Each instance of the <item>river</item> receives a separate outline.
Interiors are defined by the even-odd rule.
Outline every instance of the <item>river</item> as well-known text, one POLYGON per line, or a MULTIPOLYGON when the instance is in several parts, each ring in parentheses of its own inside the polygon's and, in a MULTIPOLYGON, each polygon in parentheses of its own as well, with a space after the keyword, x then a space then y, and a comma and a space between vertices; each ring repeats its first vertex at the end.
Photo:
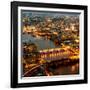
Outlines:
POLYGON ((36 45, 38 50, 48 49, 53 48, 57 48, 54 43, 50 40, 48 38, 48 40, 44 38, 46 37, 34 37, 30 34, 23 34, 22 37, 22 42, 27 42, 31 41, 31 42, 36 44, 34 45, 36 45))
POLYGON ((79 74, 79 63, 77 63, 73 65, 64 66, 60 66, 52 70, 52 73, 55 75, 68 75, 75 74, 79 74))

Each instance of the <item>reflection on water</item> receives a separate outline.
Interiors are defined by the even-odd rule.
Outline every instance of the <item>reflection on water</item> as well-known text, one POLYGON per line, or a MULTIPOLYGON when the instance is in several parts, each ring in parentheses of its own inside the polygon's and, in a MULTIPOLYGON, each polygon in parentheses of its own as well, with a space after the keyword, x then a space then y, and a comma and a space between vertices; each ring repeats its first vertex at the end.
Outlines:
MULTIPOLYGON (((43 66, 39 68, 30 76, 32 77, 33 76, 37 77, 35 76, 49 76, 62 75, 74 75, 79 74, 79 63, 77 63, 73 65, 72 65, 65 66, 67 65, 60 66, 56 67, 58 68, 52 68, 50 65, 46 70, 43 66)), ((29 75, 28 74, 28 76, 29 76, 29 75)))
POLYGON ((54 71, 52 71, 54 75, 67 75, 71 74, 69 75, 74 74, 79 74, 79 63, 77 63, 73 65, 64 66, 60 66, 55 69, 52 70, 54 71))

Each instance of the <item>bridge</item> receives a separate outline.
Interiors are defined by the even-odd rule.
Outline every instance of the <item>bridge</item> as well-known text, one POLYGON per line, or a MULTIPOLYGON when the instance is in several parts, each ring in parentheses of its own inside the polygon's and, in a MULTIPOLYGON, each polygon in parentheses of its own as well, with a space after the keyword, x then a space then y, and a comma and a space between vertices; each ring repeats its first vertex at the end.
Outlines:
POLYGON ((63 48, 59 48, 47 50, 44 50, 40 51, 40 57, 46 61, 49 62, 60 60, 68 58, 72 59, 70 58, 74 59, 78 59, 79 57, 79 50, 77 49, 73 49, 69 47, 65 47, 63 48))
POLYGON ((45 65, 46 63, 54 63, 55 65, 55 62, 58 63, 58 61, 63 63, 64 62, 68 63, 66 62, 70 63, 71 62, 77 62, 78 59, 79 61, 79 54, 78 50, 71 49, 70 47, 66 47, 64 48, 52 49, 48 50, 44 50, 40 51, 40 56, 41 60, 45 60, 47 62, 45 63, 43 63, 37 64, 26 72, 25 72, 23 76, 28 77, 28 76, 32 76, 33 73, 37 71, 38 71, 39 68, 43 69, 44 73, 48 76, 52 75, 52 73, 51 72, 47 72, 49 71, 45 68, 41 66, 45 65))

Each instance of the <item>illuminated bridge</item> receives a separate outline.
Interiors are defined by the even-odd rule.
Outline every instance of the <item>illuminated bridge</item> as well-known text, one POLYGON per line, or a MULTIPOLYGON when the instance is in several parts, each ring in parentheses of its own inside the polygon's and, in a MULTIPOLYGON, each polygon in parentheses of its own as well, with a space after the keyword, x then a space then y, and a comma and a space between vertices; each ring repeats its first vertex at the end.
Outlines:
POLYGON ((40 57, 48 62, 60 60, 68 58, 73 59, 78 59, 79 57, 78 53, 79 53, 77 49, 77 51, 73 49, 71 49, 71 48, 67 46, 68 47, 60 48, 52 49, 48 50, 44 50, 40 51, 40 57))
MULTIPOLYGON (((44 60, 49 63, 54 63, 54 65, 56 61, 56 64, 59 64, 58 60, 61 62, 66 62, 67 64, 73 62, 71 63, 76 62, 77 62, 78 59, 79 61, 79 50, 75 50, 70 48, 71 47, 66 47, 62 48, 58 48, 54 49, 44 50, 40 51, 40 58, 44 60)), ((49 76, 53 74, 51 72, 47 72, 49 71, 45 68, 41 66, 45 64, 46 63, 40 63, 42 64, 38 64, 36 65, 25 73, 24 74, 23 76, 28 77, 29 76, 33 76, 31 75, 35 72, 38 72, 38 68, 39 70, 41 68, 47 76, 49 76)))

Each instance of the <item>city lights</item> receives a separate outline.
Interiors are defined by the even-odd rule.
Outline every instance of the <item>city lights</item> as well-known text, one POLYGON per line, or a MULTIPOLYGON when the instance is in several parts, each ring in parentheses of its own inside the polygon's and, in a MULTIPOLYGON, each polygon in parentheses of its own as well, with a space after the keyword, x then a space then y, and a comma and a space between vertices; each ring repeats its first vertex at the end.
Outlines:
MULTIPOLYGON (((52 15, 47 16, 46 13, 43 13, 44 16, 41 15, 43 14, 39 12, 37 13, 40 13, 35 16, 30 16, 28 17, 24 15, 22 19, 22 48, 23 54, 22 52, 23 68, 23 76, 31 77, 32 76, 50 76, 62 74, 78 74, 79 72, 79 41, 80 43, 79 36, 79 19, 78 14, 73 16, 74 15, 65 15, 57 14, 55 17, 53 12, 52 15), (63 71, 64 67, 67 70, 63 71), (40 16, 37 16, 38 15, 40 16), (67 71, 69 72, 66 72, 67 71)), ((31 11, 30 13, 32 13, 31 11)))

